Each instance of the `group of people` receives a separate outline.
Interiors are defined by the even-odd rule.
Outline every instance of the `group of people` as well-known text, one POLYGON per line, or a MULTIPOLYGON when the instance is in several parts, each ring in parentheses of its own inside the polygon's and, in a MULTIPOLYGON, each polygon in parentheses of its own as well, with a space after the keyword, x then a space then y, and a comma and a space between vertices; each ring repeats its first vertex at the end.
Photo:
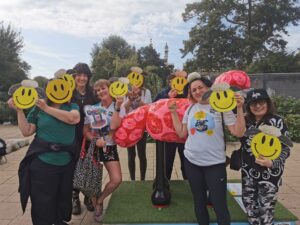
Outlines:
MULTIPOLYGON (((124 116, 139 107, 152 102, 150 91, 144 87, 130 87, 127 96, 113 98, 109 93, 110 80, 101 79, 95 82, 93 88, 90 85, 92 74, 87 64, 78 62, 73 69, 66 72, 73 75, 76 85, 71 101, 63 104, 54 103, 49 100, 38 99, 36 104, 26 117, 24 111, 16 107, 12 99, 8 99, 9 106, 17 111, 19 128, 24 136, 36 135, 25 157, 22 161, 19 168, 21 202, 24 211, 29 196, 32 203, 31 216, 34 225, 66 224, 71 218, 72 213, 76 215, 81 213, 79 190, 73 189, 73 173, 82 147, 93 141, 100 154, 100 162, 104 164, 109 176, 109 182, 104 186, 100 196, 85 196, 84 202, 89 211, 94 211, 95 221, 100 221, 102 217, 104 199, 112 193, 122 182, 121 167, 116 144, 113 138, 113 132, 119 127, 124 116), (107 117, 108 125, 101 129, 101 136, 90 124, 89 118, 85 117, 84 109, 85 105, 95 105, 101 107, 107 117)), ((210 105, 208 100, 203 97, 213 84, 209 79, 194 72, 188 76, 188 84, 183 94, 178 94, 171 86, 172 74, 168 77, 169 85, 158 94, 154 101, 164 98, 189 98, 191 103, 187 109, 181 122, 176 110, 176 101, 170 101, 169 107, 175 130, 179 137, 187 137, 185 144, 177 143, 166 143, 166 178, 171 179, 173 163, 177 148, 181 162, 182 178, 188 180, 193 195, 195 212, 198 223, 202 225, 208 225, 210 221, 207 208, 207 190, 210 194, 210 198, 217 217, 217 223, 223 225, 229 225, 231 221, 226 198, 227 189, 226 160, 224 136, 224 126, 226 126, 232 135, 241 138, 242 160, 242 199, 248 216, 249 224, 274 224, 274 212, 277 196, 286 159, 289 155, 290 148, 284 144, 279 158, 271 160, 262 156, 255 158, 252 153, 250 147, 252 136, 246 136, 244 131, 264 124, 274 126, 280 129, 282 135, 288 136, 288 131, 283 119, 275 113, 271 99, 264 89, 254 89, 248 92, 246 100, 240 93, 234 93, 237 105, 235 114, 231 111, 222 113, 215 111, 210 105)), ((135 165, 136 149, 140 162, 140 180, 145 180, 147 164, 146 153, 146 143, 147 135, 146 132, 136 146, 128 148, 128 166, 131 180, 135 180, 135 165)))

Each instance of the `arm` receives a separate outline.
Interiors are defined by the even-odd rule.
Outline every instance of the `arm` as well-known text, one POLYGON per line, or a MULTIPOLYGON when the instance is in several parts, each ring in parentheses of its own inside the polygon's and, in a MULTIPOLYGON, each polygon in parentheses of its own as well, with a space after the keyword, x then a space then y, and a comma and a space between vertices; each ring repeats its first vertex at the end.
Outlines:
POLYGON ((237 137, 242 137, 244 133, 246 128, 244 114, 243 109, 244 99, 240 94, 236 93, 235 95, 237 103, 237 114, 236 121, 234 125, 229 125, 227 126, 231 134, 237 137))
POLYGON ((22 135, 26 137, 30 136, 35 133, 36 129, 36 125, 28 122, 26 118, 23 110, 16 107, 14 103, 12 98, 10 98, 7 103, 8 103, 9 107, 15 109, 17 112, 18 126, 21 131, 22 135))
POLYGON ((177 134, 180 138, 182 138, 186 137, 188 133, 187 130, 187 125, 182 123, 179 119, 179 117, 177 111, 176 112, 177 106, 175 101, 174 101, 169 104, 169 109, 171 113, 173 124, 174 127, 177 134))
MULTIPOLYGON (((92 141, 95 137, 96 139, 96 137, 92 131, 91 133, 91 129, 89 124, 85 124, 83 130, 83 135, 84 135, 86 139, 92 141)), ((99 137, 101 138, 97 138, 96 142, 96 146, 99 147, 104 147, 106 144, 105 139, 104 141, 103 137, 99 137)))
POLYGON ((67 111, 52 107, 47 105, 45 101, 41 99, 40 98, 37 102, 37 106, 46 113, 68 124, 74 125, 80 122, 80 115, 78 110, 75 110, 67 111))
POLYGON ((116 100, 115 106, 115 110, 112 116, 111 120, 110 129, 112 130, 116 130, 121 124, 122 119, 119 114, 121 105, 122 105, 123 101, 123 97, 117 97, 116 100))

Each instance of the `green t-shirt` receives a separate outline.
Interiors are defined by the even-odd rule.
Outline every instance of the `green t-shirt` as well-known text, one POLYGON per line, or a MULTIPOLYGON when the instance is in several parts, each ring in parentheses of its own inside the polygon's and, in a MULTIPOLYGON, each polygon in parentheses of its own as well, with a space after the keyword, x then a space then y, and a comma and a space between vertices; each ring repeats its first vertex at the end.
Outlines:
MULTIPOLYGON (((75 136, 75 125, 67 124, 46 113, 38 108, 39 107, 34 107, 29 113, 27 117, 28 122, 36 125, 36 133, 37 137, 45 141, 52 143, 62 144, 69 145, 73 143, 75 136)), ((45 162, 54 165, 65 165, 69 163, 71 159, 71 155, 67 152, 48 152, 39 155, 40 159, 45 162)), ((71 111, 72 110, 79 110, 78 104, 72 103, 69 105, 64 104, 60 106, 61 110, 71 111)))

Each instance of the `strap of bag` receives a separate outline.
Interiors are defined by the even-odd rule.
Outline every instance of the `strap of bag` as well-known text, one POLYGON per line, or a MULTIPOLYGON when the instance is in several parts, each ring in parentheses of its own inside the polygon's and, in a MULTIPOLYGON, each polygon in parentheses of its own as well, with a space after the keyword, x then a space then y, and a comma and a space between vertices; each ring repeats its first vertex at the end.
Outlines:
POLYGON ((224 116, 223 112, 221 112, 221 116, 222 126, 223 131, 224 143, 224 151, 226 151, 226 142, 225 131, 225 127, 224 116))

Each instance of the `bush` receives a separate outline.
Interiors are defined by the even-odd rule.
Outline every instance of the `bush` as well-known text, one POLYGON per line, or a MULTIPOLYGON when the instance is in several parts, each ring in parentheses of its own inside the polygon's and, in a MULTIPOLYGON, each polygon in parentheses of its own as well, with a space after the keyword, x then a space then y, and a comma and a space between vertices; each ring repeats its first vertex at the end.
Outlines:
POLYGON ((14 124, 18 123, 17 122, 17 116, 15 111, 9 108, 7 104, 5 103, 7 102, 4 102, 0 101, 0 123, 2 124, 4 122, 10 122, 14 124))

